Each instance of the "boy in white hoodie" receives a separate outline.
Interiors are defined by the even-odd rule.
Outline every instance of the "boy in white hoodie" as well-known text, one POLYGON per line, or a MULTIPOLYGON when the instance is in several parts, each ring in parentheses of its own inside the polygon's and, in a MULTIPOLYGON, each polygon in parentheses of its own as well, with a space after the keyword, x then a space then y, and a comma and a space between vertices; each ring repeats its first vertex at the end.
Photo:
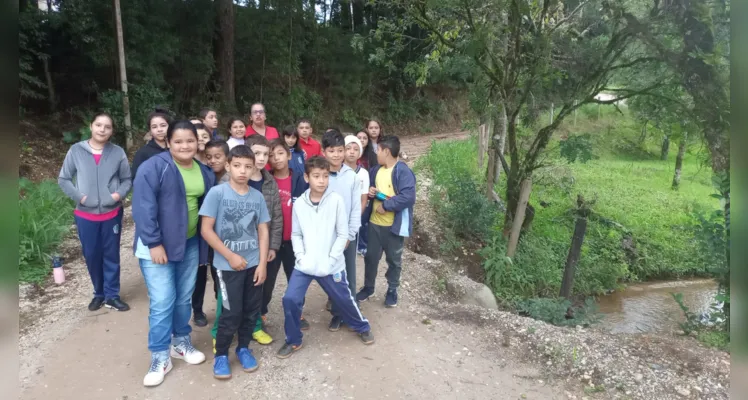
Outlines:
POLYGON ((300 327, 300 321, 305 295, 312 280, 316 280, 330 298, 346 324, 357 333, 365 344, 372 344, 374 339, 368 320, 363 317, 348 285, 344 253, 349 236, 348 221, 348 214, 342 197, 328 189, 330 169, 330 163, 322 157, 316 156, 309 159, 305 165, 305 179, 309 184, 309 189, 294 203, 293 212, 292 244, 296 258, 296 264, 282 301, 284 309, 286 341, 277 354, 280 359, 289 357, 302 346, 302 333, 300 327))

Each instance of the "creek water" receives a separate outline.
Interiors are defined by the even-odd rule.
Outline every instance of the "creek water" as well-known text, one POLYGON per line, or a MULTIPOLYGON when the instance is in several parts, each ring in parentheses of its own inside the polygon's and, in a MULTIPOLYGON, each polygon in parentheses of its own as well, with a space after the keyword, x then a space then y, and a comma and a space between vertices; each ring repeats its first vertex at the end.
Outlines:
POLYGON ((626 289, 607 295, 599 297, 597 303, 603 318, 600 324, 602 328, 613 333, 674 332, 680 329, 678 324, 684 321, 684 316, 679 306, 672 297, 671 293, 682 293, 684 303, 690 310, 698 315, 709 310, 717 290, 717 283, 709 279, 694 279, 690 280, 651 282, 630 285, 626 289))

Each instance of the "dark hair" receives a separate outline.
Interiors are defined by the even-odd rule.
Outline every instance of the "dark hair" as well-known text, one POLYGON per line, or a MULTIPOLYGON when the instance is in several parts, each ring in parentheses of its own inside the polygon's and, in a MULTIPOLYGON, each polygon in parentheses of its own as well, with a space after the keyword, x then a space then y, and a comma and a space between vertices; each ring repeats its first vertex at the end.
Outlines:
POLYGON ((249 112, 251 115, 252 109, 255 105, 258 105, 262 106, 263 110, 263 111, 267 111, 265 109, 265 105, 263 103, 259 102, 254 102, 256 103, 251 104, 249 112))
POLYGON ((114 121, 112 117, 109 113, 103 112, 99 112, 95 114, 91 120, 91 125, 98 117, 102 117, 103 116, 109 118, 112 125, 114 125, 114 121))
POLYGON ((207 117, 208 113, 212 111, 217 113, 217 111, 215 109, 206 107, 201 109, 198 114, 198 119, 203 120, 207 117))
POLYGON ((187 120, 179 120, 169 125, 167 132, 167 141, 171 141, 174 131, 178 130, 182 130, 182 129, 191 131, 194 135, 197 140, 198 137, 197 130, 194 124, 193 124, 187 120))
POLYGON ((377 157, 376 153, 373 148, 372 141, 369 139, 368 134, 364 128, 356 132, 356 137, 358 133, 364 133, 367 138, 367 143, 364 147, 362 151, 362 156, 363 160, 362 165, 368 169, 378 164, 377 157))
POLYGON ((326 132, 335 131, 340 132, 340 129, 338 127, 334 127, 334 126, 332 127, 327 127, 325 131, 326 132))
POLYGON ((257 145, 265 146, 269 148, 270 148, 270 144, 266 137, 263 136, 258 134, 254 134, 245 139, 245 145, 251 149, 252 146, 257 145))
POLYGON ((255 160, 255 156, 248 145, 237 145, 230 150, 227 158, 230 163, 234 158, 245 158, 250 159, 254 164, 255 160))
POLYGON ((277 138, 270 141, 269 145, 271 153, 274 149, 278 147, 282 147, 290 156, 291 152, 291 151, 289 147, 285 142, 286 141, 280 138, 277 138))
POLYGON ((192 124, 195 126, 196 130, 208 130, 206 126, 205 125, 201 123, 196 123, 198 124, 192 124))
POLYGON ((325 158, 319 155, 312 157, 305 162, 305 173, 310 174, 313 169, 322 169, 328 171, 330 170, 330 165, 329 161, 325 158))
POLYGON ((246 124, 242 118, 234 116, 228 119, 227 129, 230 131, 232 126, 235 121, 239 121, 243 123, 246 127, 246 124))
POLYGON ((384 149, 388 149, 393 157, 398 158, 400 151, 400 141, 398 137, 393 135, 389 135, 384 137, 379 141, 378 146, 384 149))
MULTIPOLYGON (((287 125, 283 130, 283 135, 284 137, 288 136, 292 136, 296 138, 296 142, 293 147, 292 147, 294 151, 298 152, 302 152, 300 145, 299 136, 295 126, 291 125, 287 125)), ((285 140, 284 143, 285 145, 285 140)))
POLYGON ((310 126, 312 125, 311 120, 307 118, 300 118, 296 124, 297 128, 301 123, 306 123, 310 124, 310 126))
POLYGON ((163 118, 167 123, 167 125, 171 124, 171 118, 169 112, 165 108, 157 107, 150 113, 147 118, 147 128, 149 132, 152 119, 157 118, 163 118))
POLYGON ((219 148, 223 151, 224 155, 228 157, 230 149, 226 141, 219 139, 215 139, 217 140, 210 140, 207 144, 206 142, 205 149, 206 151, 211 148, 219 148))
MULTIPOLYGON (((367 137, 368 135, 368 127, 372 121, 373 122, 374 122, 379 126, 380 130, 379 136, 377 140, 377 145, 380 141, 381 143, 382 138, 384 135, 384 130, 381 123, 376 119, 370 119, 366 122, 365 126, 365 130, 367 133, 367 137)), ((369 137, 369 138, 371 142, 371 137, 369 137)))
POLYGON ((343 136, 339 131, 335 130, 331 130, 326 132, 325 132, 322 138, 322 150, 326 149, 330 147, 337 147, 341 146, 345 147, 345 140, 343 136))

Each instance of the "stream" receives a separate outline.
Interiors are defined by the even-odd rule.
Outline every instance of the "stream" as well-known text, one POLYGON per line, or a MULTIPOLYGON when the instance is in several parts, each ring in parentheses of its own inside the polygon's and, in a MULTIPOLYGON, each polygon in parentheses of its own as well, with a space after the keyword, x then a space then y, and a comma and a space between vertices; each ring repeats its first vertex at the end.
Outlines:
POLYGON ((679 306, 672 297, 671 293, 682 293, 684 303, 690 310, 698 315, 708 310, 717 292, 717 283, 710 279, 694 279, 689 280, 650 282, 629 285, 626 289, 607 295, 598 297, 597 302, 602 319, 599 326, 612 333, 672 332, 680 330, 679 323, 684 321, 684 315, 679 306))

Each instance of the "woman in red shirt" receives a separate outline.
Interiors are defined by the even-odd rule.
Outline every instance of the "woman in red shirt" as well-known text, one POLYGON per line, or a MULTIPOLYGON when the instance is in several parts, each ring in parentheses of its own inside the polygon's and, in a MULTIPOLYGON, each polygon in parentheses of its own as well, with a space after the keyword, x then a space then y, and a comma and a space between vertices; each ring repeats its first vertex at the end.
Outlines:
POLYGON ((261 103, 255 103, 251 106, 250 111, 249 120, 251 124, 247 126, 246 131, 245 138, 255 134, 259 134, 265 137, 269 141, 279 138, 278 131, 273 127, 265 125, 266 119, 266 114, 264 105, 261 103))

